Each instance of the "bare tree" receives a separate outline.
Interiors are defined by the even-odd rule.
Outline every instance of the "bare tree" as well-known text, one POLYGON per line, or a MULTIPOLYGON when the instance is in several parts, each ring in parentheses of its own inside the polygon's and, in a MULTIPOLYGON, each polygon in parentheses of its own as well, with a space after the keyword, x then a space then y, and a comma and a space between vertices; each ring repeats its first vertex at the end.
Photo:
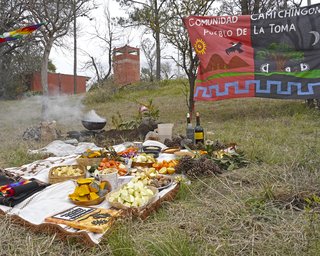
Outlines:
POLYGON ((172 66, 170 62, 166 61, 167 62, 163 62, 161 68, 162 77, 165 79, 171 79, 175 76, 172 73, 173 69, 172 71, 172 66))
POLYGON ((179 58, 171 55, 171 59, 179 66, 183 69, 186 74, 188 78, 189 86, 189 93, 188 108, 191 113, 194 109, 194 90, 197 73, 197 69, 199 62, 198 58, 194 52, 191 44, 186 30, 183 24, 183 18, 190 15, 208 15, 215 0, 210 1, 206 0, 192 1, 194 0, 181 0, 177 1, 173 0, 170 0, 166 14, 166 18, 168 21, 163 33, 166 41, 174 46, 179 52, 179 58))
POLYGON ((153 44, 152 41, 148 38, 146 38, 141 41, 141 48, 146 58, 148 66, 149 72, 149 78, 151 82, 154 81, 154 69, 156 57, 155 45, 155 41, 153 44))
POLYGON ((121 6, 124 6, 128 8, 129 16, 129 20, 119 20, 124 24, 131 26, 144 26, 151 31, 153 36, 155 40, 156 48, 156 79, 159 80, 161 79, 161 40, 160 36, 167 22, 167 17, 166 12, 167 8, 166 3, 170 0, 147 0, 143 1, 135 0, 117 0, 121 6))
POLYGON ((95 27, 95 31, 92 33, 88 33, 91 35, 91 39, 99 39, 102 43, 102 51, 107 53, 107 58, 108 63, 107 70, 101 59, 106 57, 105 55, 99 56, 100 57, 94 56, 86 51, 83 52, 90 58, 85 64, 83 69, 89 69, 87 68, 93 69, 96 76, 97 80, 96 86, 100 86, 111 76, 112 70, 112 57, 114 45, 117 40, 119 40, 119 32, 117 27, 118 21, 116 17, 111 17, 110 10, 108 4, 104 6, 104 11, 103 20, 100 22, 96 22, 95 27))
POLYGON ((218 15, 247 15, 266 12, 268 11, 277 10, 287 9, 289 7, 297 7, 301 6, 302 0, 234 0, 218 0, 222 3, 219 8, 218 15))
POLYGON ((41 39, 44 49, 41 65, 41 82, 44 98, 43 96, 42 109, 42 119, 47 120, 48 118, 48 79, 47 73, 49 56, 52 48, 54 44, 59 44, 59 40, 70 32, 70 27, 76 16, 78 17, 86 14, 92 8, 89 6, 90 0, 72 0, 74 1, 66 0, 29 0, 27 3, 28 10, 32 16, 32 20, 38 23, 42 22, 46 25, 40 30, 42 35, 41 39))

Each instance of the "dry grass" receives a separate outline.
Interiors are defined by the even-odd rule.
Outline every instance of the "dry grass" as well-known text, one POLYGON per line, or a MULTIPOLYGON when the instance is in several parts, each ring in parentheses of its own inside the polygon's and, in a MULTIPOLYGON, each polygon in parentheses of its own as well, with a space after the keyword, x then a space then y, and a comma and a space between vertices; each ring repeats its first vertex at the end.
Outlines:
MULTIPOLYGON (((210 103, 199 102, 196 107, 201 114, 207 137, 227 142, 236 141, 252 163, 249 167, 231 172, 212 178, 194 180, 191 185, 182 187, 175 201, 165 204, 160 210, 145 221, 128 220, 118 223, 111 235, 105 238, 97 247, 87 249, 72 241, 62 243, 53 236, 34 234, 19 226, 15 226, 5 219, 0 221, 0 250, 3 255, 74 255, 84 253, 88 255, 318 255, 320 248, 320 227, 318 210, 320 191, 319 159, 320 146, 318 142, 319 126, 319 111, 307 109, 301 101, 290 101, 259 99, 239 99, 210 103), (311 203, 306 203, 305 197, 311 198, 311 203)), ((66 117, 62 114, 58 119, 59 128, 63 131, 82 129, 79 123, 80 117, 76 115, 75 106, 86 110, 93 109, 110 121, 113 114, 119 111, 123 117, 129 119, 136 115, 139 106, 134 101, 146 101, 151 98, 160 109, 160 120, 164 122, 175 122, 174 133, 184 133, 186 106, 181 84, 170 83, 158 85, 155 89, 135 87, 120 91, 116 96, 109 98, 103 103, 96 104, 90 99, 95 98, 94 91, 84 107, 78 97, 69 98, 61 105, 60 114, 71 113, 63 108, 73 110, 74 116, 66 117)), ((0 102, 1 133, 0 156, 0 166, 4 167, 21 164, 32 160, 25 152, 27 148, 38 148, 41 144, 21 141, 21 135, 26 128, 39 122, 40 105, 33 97, 24 101, 0 102)), ((107 128, 112 128, 109 121, 107 128)))

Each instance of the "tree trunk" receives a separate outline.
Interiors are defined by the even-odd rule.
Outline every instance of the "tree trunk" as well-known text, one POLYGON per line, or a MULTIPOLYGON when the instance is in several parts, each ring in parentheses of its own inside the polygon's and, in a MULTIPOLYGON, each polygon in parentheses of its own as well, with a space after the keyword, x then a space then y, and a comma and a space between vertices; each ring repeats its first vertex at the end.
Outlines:
POLYGON ((41 70, 41 83, 43 96, 42 99, 42 108, 41 117, 43 121, 48 120, 49 116, 48 117, 49 106, 49 102, 48 95, 49 97, 48 78, 48 64, 50 52, 53 44, 53 40, 49 40, 46 45, 44 50, 44 54, 42 59, 41 70))
POLYGON ((194 97, 194 93, 195 83, 196 77, 192 75, 189 75, 188 79, 189 83, 189 104, 188 109, 189 107, 189 112, 192 113, 194 112, 194 104, 195 106, 194 97))
POLYGON ((160 17, 159 16, 159 12, 157 2, 157 0, 155 0, 154 3, 155 19, 155 23, 156 29, 155 33, 156 47, 156 80, 158 80, 158 82, 161 78, 161 51, 160 32, 160 26, 159 21, 160 17))
POLYGON ((156 80, 160 80, 161 78, 161 57, 160 40, 160 33, 156 32, 156 80))
POLYGON ((246 15, 250 14, 249 11, 248 4, 248 0, 240 0, 241 9, 242 15, 246 15))

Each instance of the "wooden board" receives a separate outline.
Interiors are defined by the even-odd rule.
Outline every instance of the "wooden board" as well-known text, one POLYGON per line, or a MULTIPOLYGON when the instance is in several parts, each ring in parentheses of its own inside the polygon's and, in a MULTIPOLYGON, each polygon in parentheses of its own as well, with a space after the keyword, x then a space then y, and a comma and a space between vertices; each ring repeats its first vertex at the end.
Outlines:
POLYGON ((64 224, 74 228, 85 230, 96 233, 104 233, 109 230, 116 218, 122 215, 124 211, 120 210, 112 209, 97 208, 78 206, 76 206, 69 209, 54 215, 46 218, 44 221, 57 224, 64 224))

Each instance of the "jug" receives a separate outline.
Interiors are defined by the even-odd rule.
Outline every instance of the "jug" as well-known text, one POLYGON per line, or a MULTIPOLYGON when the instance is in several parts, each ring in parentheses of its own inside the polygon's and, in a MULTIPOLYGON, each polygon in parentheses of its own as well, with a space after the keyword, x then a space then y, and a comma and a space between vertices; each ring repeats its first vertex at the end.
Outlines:
POLYGON ((162 124, 158 124, 158 133, 160 142, 164 143, 165 139, 172 139, 172 131, 174 124, 172 123, 166 123, 162 124))

